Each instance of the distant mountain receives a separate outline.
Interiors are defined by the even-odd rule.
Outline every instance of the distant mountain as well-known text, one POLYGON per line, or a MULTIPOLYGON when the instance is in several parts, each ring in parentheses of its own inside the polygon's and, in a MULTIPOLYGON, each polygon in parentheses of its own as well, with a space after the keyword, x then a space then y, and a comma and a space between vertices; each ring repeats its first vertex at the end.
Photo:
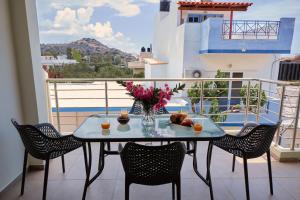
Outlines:
POLYGON ((78 50, 84 55, 106 55, 119 56, 123 59, 126 59, 126 61, 132 61, 137 59, 132 55, 132 54, 124 52, 120 50, 115 48, 111 48, 103 44, 95 39, 89 38, 83 38, 81 39, 73 42, 60 44, 41 44, 41 51, 43 55, 46 52, 54 52, 59 55, 63 54, 67 55, 67 48, 70 48, 78 50))

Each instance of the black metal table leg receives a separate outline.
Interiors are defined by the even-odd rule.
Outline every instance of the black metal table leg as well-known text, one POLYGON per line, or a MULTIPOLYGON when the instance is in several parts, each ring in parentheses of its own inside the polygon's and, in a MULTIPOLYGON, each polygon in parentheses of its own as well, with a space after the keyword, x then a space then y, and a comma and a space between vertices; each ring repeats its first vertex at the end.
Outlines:
POLYGON ((207 171, 206 180, 207 180, 210 191, 211 200, 215 199, 214 198, 213 193, 212 183, 210 171, 211 160, 213 145, 214 144, 210 141, 208 146, 207 159, 207 171))
POLYGON ((210 140, 208 147, 207 154, 207 161, 206 166, 207 164, 207 169, 206 178, 204 178, 198 170, 197 161, 197 142, 194 142, 193 162, 193 167, 196 174, 205 184, 209 186, 211 199, 212 200, 214 199, 212 185, 211 177, 210 172, 210 167, 212 151, 213 144, 210 140))
POLYGON ((88 160, 86 168, 86 178, 84 188, 82 199, 85 200, 87 188, 89 184, 88 185, 89 181, 90 175, 92 163, 92 157, 91 146, 90 142, 86 143, 88 144, 88 155, 89 153, 88 159, 86 156, 87 161, 88 160))
MULTIPOLYGON (((91 183, 97 179, 101 174, 104 168, 104 162, 105 158, 104 151, 104 142, 101 142, 100 145, 100 150, 99 161, 98 172, 90 179, 91 170, 92 166, 92 156, 91 143, 89 142, 87 142, 88 146, 88 159, 86 155, 85 158, 85 160, 89 160, 88 161, 86 165, 86 179, 85 183, 84 188, 82 199, 85 200, 86 196, 87 189, 91 183)), ((84 148, 84 152, 86 152, 85 147, 84 148)))
POLYGON ((83 143, 83 147, 82 145, 83 149, 84 159, 85 166, 86 176, 88 172, 87 173, 88 169, 87 171, 88 167, 88 161, 87 156, 86 143, 83 143))

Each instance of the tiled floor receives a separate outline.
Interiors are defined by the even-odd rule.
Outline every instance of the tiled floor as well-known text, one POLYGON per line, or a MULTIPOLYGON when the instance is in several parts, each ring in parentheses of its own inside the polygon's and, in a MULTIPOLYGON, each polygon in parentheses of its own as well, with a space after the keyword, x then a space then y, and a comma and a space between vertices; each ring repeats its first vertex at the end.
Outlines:
MULTIPOLYGON (((269 195, 268 171, 265 157, 248 161, 249 165, 250 190, 251 198, 256 200, 263 199, 291 200, 300 199, 300 163, 280 163, 272 160, 274 184, 274 196, 269 195)), ((83 160, 82 148, 66 155, 66 172, 64 175, 62 172, 60 159, 53 160, 50 165, 47 199, 64 200, 74 200, 81 199, 83 190, 85 174, 83 160)), ((232 156, 217 148, 214 148, 212 162, 212 168, 213 186, 215 199, 234 200, 240 200, 245 198, 244 178, 242 160, 238 158, 236 164, 236 170, 233 174, 231 171, 232 156)), ((106 158, 106 164, 102 175, 89 187, 86 199, 113 200, 120 200, 124 199, 124 175, 119 156, 110 156, 106 158)), ((210 199, 208 187, 196 176, 192 168, 192 157, 186 156, 182 172, 182 200, 203 200, 210 199)), ((23 197, 19 197, 20 187, 20 181, 14 184, 0 194, 0 200, 12 200, 16 199, 29 200, 41 199, 42 195, 43 179, 43 171, 28 172, 26 179, 25 193, 23 197)), ((130 200, 160 200, 171 199, 171 185, 151 186, 132 185, 130 191, 130 200)), ((205 166, 205 159, 207 143, 201 142, 198 149, 198 160, 200 171, 204 172, 205 166)), ((94 157, 96 159, 99 150, 99 146, 93 143, 94 157)))

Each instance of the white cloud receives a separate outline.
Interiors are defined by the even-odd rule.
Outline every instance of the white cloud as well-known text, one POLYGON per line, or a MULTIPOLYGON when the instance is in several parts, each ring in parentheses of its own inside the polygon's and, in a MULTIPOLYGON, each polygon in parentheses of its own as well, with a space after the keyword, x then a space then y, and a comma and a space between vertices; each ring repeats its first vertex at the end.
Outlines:
POLYGON ((80 8, 76 10, 70 8, 66 8, 57 11, 52 23, 48 19, 47 23, 48 27, 40 31, 41 36, 51 36, 55 37, 60 36, 62 37, 67 36, 72 38, 77 39, 84 37, 90 37, 95 38, 101 42, 111 47, 117 48, 127 52, 137 52, 137 46, 132 42, 130 38, 126 37, 123 33, 119 32, 114 32, 111 24, 109 21, 102 23, 98 22, 94 23, 90 23, 91 18, 93 14, 94 10, 91 6, 86 8, 80 8))
POLYGON ((153 4, 158 3, 161 1, 159 0, 143 0, 144 2, 149 3, 155 3, 153 4))
POLYGON ((57 28, 64 27, 69 25, 76 20, 76 11, 71 9, 67 7, 68 8, 66 8, 62 10, 57 11, 57 13, 54 20, 54 27, 57 28))
POLYGON ((110 22, 106 22, 102 24, 98 22, 94 24, 89 24, 83 27, 83 30, 86 32, 90 33, 90 34, 95 36, 95 37, 103 39, 108 38, 114 37, 113 36, 113 30, 110 22))
POLYGON ((96 7, 107 6, 117 11, 119 11, 118 12, 120 16, 131 17, 139 14, 140 12, 140 7, 135 3, 131 0, 88 0, 86 4, 86 6, 96 7))
POLYGON ((83 23, 88 23, 90 20, 93 14, 94 10, 92 7, 87 7, 89 8, 79 8, 77 11, 78 20, 82 23, 85 24, 83 23))

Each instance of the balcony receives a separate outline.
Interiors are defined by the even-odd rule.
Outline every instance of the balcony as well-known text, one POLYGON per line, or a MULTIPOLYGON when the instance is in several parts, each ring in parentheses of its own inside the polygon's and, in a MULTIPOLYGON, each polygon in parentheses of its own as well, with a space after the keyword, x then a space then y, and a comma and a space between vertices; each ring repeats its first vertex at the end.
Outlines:
MULTIPOLYGON (((266 158, 262 157, 258 159, 249 160, 249 178, 251 198, 260 200, 277 199, 295 200, 299 198, 300 175, 299 172, 300 163, 282 163, 272 160, 274 188, 274 194, 272 197, 269 193, 266 158)), ((82 149, 78 149, 65 157, 66 169, 66 174, 62 173, 60 159, 53 160, 50 164, 50 169, 47 198, 48 200, 64 199, 68 200, 70 199, 77 200, 81 199, 82 195, 85 178, 84 161, 83 163, 82 149)), ((216 200, 240 200, 245 199, 245 194, 243 168, 243 164, 241 159, 237 159, 236 164, 236 170, 233 174, 231 171, 231 162, 232 156, 215 147, 213 153, 211 170, 212 172, 212 181, 216 200)), ((106 158, 106 165, 101 176, 89 187, 86 199, 89 200, 97 199, 106 200, 120 200, 124 199, 124 174, 119 156, 110 156, 106 158)), ((210 199, 208 187, 196 176, 192 168, 192 157, 186 156, 181 174, 182 178, 182 200, 189 200, 210 199)), ((43 171, 30 171, 27 176, 24 196, 19 198, 20 186, 20 181, 16 182, 0 194, 0 199, 7 199, 40 200, 42 193, 43 171)), ((132 184, 131 189, 131 200, 136 200, 171 199, 171 184, 152 187, 132 184)), ((198 157, 200 170, 205 171, 206 143, 199 143, 198 157)), ((95 159, 99 150, 99 145, 93 144, 92 149, 95 159)), ((112 148, 117 149, 116 144, 112 148)))
MULTIPOLYGON (((292 150, 300 148, 300 135, 299 130, 300 124, 295 120, 299 118, 298 97, 300 87, 298 83, 243 78, 239 79, 226 78, 224 79, 134 79, 135 82, 149 86, 157 86, 165 84, 174 85, 179 82, 187 84, 187 86, 181 93, 173 97, 166 107, 170 113, 183 110, 189 113, 195 113, 204 115, 212 118, 221 126, 226 130, 230 132, 236 132, 243 126, 244 122, 274 123, 278 120, 283 120, 281 129, 274 140, 274 146, 287 150, 292 150), (225 96, 212 96, 208 94, 215 90, 220 90, 217 88, 203 86, 212 82, 223 82, 227 87, 222 89, 227 91, 225 96), (219 103, 218 108, 221 111, 217 113, 210 113, 211 99, 217 99, 219 103), (192 90, 195 92, 194 84, 197 84, 196 90, 200 96, 189 96, 188 91, 192 90), (241 105, 237 112, 232 111, 234 105, 241 105), (246 91, 246 94, 252 94, 252 96, 241 96, 241 90, 246 91), (197 100, 194 105, 191 104, 192 100, 197 100), (262 93, 257 92, 261 89, 262 93)), ((89 115, 101 113, 104 114, 113 114, 118 113, 123 109, 130 109, 134 102, 132 98, 126 94, 127 92, 123 87, 116 83, 117 79, 48 79, 48 86, 50 118, 52 123, 61 131, 67 133, 72 133, 89 115)))
MULTIPOLYGON (((5 0, 0 2, 1 17, 0 22, 1 31, 0 40, 2 50, 0 55, 1 61, 1 92, 5 95, 1 95, 0 129, 0 149, 0 199, 41 199, 42 193, 43 171, 35 170, 30 170, 26 179, 25 193, 23 197, 19 195, 21 182, 19 178, 21 173, 24 153, 24 147, 15 128, 11 125, 10 118, 14 117, 23 123, 36 123, 50 120, 64 134, 68 134, 74 130, 87 115, 94 113, 105 113, 119 112, 119 107, 130 107, 132 102, 125 94, 123 88, 115 87, 115 80, 109 79, 98 79, 70 80, 50 79, 45 83, 40 61, 40 45, 39 41, 35 0, 20 1, 16 0, 5 0), (48 96, 45 96, 44 87, 46 83, 48 96)), ((248 85, 257 83, 261 89, 265 90, 269 102, 275 102, 264 106, 250 103, 250 97, 245 97, 246 102, 239 113, 232 113, 233 118, 227 118, 231 126, 227 123, 217 121, 227 132, 233 134, 240 128, 241 120, 252 121, 275 120, 268 114, 272 113, 279 118, 283 118, 285 122, 274 139, 273 152, 276 157, 279 153, 290 156, 299 153, 298 141, 299 89, 299 84, 252 79, 233 80, 229 79, 224 80, 202 79, 150 80, 140 79, 135 81, 157 84, 168 82, 198 82, 202 86, 205 82, 216 81, 226 81, 231 85, 236 81, 242 81, 246 86, 249 94, 252 90, 248 85), (248 111, 251 106, 254 110, 248 111)), ((250 190, 252 199, 298 199, 300 182, 299 169, 299 163, 283 163, 273 160, 274 196, 269 196, 266 157, 250 160, 249 165, 250 190)), ((60 159, 53 160, 50 164, 50 169, 47 199, 81 199, 85 177, 82 151, 79 149, 66 156, 66 174, 62 173, 60 159)), ((245 199, 242 163, 242 159, 237 159, 235 173, 231 173, 231 156, 214 147, 212 162, 212 174, 214 190, 216 199, 245 199)), ((115 200, 124 198, 124 174, 118 156, 106 157, 107 165, 102 174, 88 190, 87 199, 105 199, 115 200)), ((182 199, 209 199, 209 190, 195 175, 192 168, 192 157, 186 156, 182 173, 182 199)), ((147 187, 132 185, 131 199, 171 199, 170 185, 158 187, 147 187)), ((199 142, 198 156, 200 170, 204 172, 205 152, 208 143, 199 142)), ((178 101, 168 105, 168 111, 175 112, 186 107, 181 100, 187 96, 185 92, 182 96, 177 96, 178 101)), ((196 103, 195 111, 210 116, 203 108, 211 106, 203 101, 208 96, 200 95, 201 103, 196 103)), ((43 162, 30 158, 29 166, 43 167, 43 162)), ((92 148, 94 153, 99 155, 99 146, 93 144, 92 148)), ((228 110, 229 98, 227 96, 226 104, 220 105, 228 110)), ((239 99, 240 97, 231 95, 230 99, 235 98, 239 99)), ((222 21, 220 27, 220 39, 222 31, 222 21)), ((255 99, 261 99, 258 92, 255 99)), ((200 86, 199 91, 206 90, 200 86)), ((237 89, 230 87, 231 92, 237 89)), ((113 144, 112 148, 116 149, 116 144, 113 144)))
MULTIPOLYGON (((214 118, 215 122, 219 124, 228 134, 236 134, 244 122, 274 122, 280 119, 284 120, 281 127, 274 139, 272 147, 272 155, 277 158, 289 152, 293 154, 299 154, 299 97, 300 87, 299 83, 253 79, 226 79, 133 79, 135 83, 158 86, 165 83, 172 85, 179 82, 187 84, 186 89, 172 99, 175 99, 167 105, 167 110, 172 113, 181 110, 202 114, 212 118, 218 116, 227 116, 226 121, 221 117, 214 118), (224 82, 228 87, 224 88, 229 94, 225 96, 212 96, 207 93, 217 89, 213 87, 205 87, 206 83, 224 82), (211 104, 207 103, 213 98, 222 102, 219 106, 223 112, 217 113, 210 113, 211 104), (236 83, 242 83, 247 91, 246 96, 238 95, 241 87, 236 87, 236 83), (232 110, 231 102, 241 101, 239 112, 232 110), (196 82, 199 96, 189 96, 188 91, 194 88, 196 82), (199 100, 192 110, 190 101, 195 98, 199 100), (264 98, 260 90, 265 94, 267 100, 265 105, 260 105, 264 98), (258 84, 257 88, 250 87, 258 84), (257 100, 255 104, 253 100, 257 100)), ((119 113, 121 109, 132 107, 133 100, 126 94, 126 90, 116 83, 117 79, 47 79, 48 94, 49 120, 64 134, 71 134, 87 116, 97 113, 106 114, 119 113)), ((299 193, 298 189, 300 181, 299 171, 300 162, 288 163, 283 163, 273 159, 274 196, 269 196, 266 156, 249 161, 249 173, 251 197, 255 199, 297 199, 299 193)), ((80 148, 66 156, 66 174, 61 173, 60 158, 51 162, 48 189, 48 199, 81 199, 85 179, 85 172, 82 152, 80 148)), ((231 173, 231 155, 217 148, 214 148, 211 168, 213 180, 215 199, 245 199, 244 189, 243 164, 242 159, 237 159, 235 172, 231 173)), ((90 186, 86 199, 96 199, 100 197, 104 199, 124 199, 124 175, 119 156, 107 156, 106 161, 106 167, 100 177, 90 186)), ((192 157, 187 156, 182 170, 182 199, 210 199, 208 188, 194 174, 192 164, 192 157)), ((167 191, 172 187, 168 185, 157 187, 148 187, 132 185, 131 199, 167 199, 172 197, 167 191)), ((28 173, 25 193, 22 199, 40 199, 42 191, 42 171, 32 171, 28 173)), ((17 199, 21 181, 17 181, 0 194, 0 199, 17 199)), ((207 142, 199 142, 198 161, 205 161, 207 142)), ((98 159, 99 145, 93 143, 92 151, 98 159)), ((199 162, 201 171, 205 171, 205 162, 199 162)), ((113 144, 112 149, 117 149, 117 144, 113 144)), ((287 161, 291 159, 289 153, 287 161)))
POLYGON ((271 21, 235 20, 230 25, 230 21, 224 20, 220 18, 210 18, 203 22, 198 24, 185 23, 185 40, 189 41, 198 42, 200 54, 213 53, 241 53, 264 54, 288 54, 290 53, 293 36, 295 19, 293 18, 281 18, 280 21, 271 21))

